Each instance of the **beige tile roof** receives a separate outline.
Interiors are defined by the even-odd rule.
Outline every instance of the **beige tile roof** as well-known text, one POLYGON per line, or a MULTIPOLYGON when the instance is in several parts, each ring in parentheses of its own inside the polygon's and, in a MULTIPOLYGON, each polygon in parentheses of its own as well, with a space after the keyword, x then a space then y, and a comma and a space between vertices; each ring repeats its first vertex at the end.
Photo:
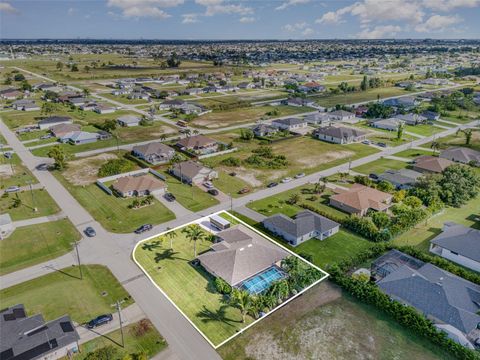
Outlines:
POLYGON ((159 180, 152 176, 148 175, 142 175, 140 176, 128 176, 122 177, 115 181, 113 185, 114 189, 122 193, 126 193, 131 191, 135 191, 142 192, 147 190, 150 192, 161 189, 165 187, 165 183, 159 180))
POLYGON ((359 211, 371 208, 378 211, 387 209, 389 205, 385 203, 390 201, 393 195, 359 184, 354 184, 350 189, 341 192, 335 195, 331 196, 331 199, 335 200, 359 211))
POLYGON ((216 141, 203 135, 197 135, 195 136, 187 137, 180 140, 176 143, 182 147, 191 148, 198 148, 206 146, 212 144, 216 143, 216 141))
POLYGON ((429 171, 439 173, 446 169, 449 166, 455 163, 447 159, 432 156, 424 155, 426 156, 421 156, 415 159, 415 167, 420 169, 429 171))

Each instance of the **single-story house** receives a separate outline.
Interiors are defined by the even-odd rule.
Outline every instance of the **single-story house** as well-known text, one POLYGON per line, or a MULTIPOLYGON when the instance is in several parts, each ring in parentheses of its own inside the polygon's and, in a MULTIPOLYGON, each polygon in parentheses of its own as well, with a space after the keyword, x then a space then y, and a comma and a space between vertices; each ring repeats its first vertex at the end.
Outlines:
POLYGON ((181 112, 188 115, 189 114, 195 114, 199 115, 207 111, 203 106, 196 104, 184 102, 179 108, 181 112))
POLYGON ((79 349, 78 342, 80 338, 70 317, 66 315, 46 323, 41 313, 28 317, 25 308, 23 304, 18 304, 0 310, 0 319, 1 339, 0 352, 2 360, 30 359, 41 360, 54 360, 62 358, 66 358, 73 353, 77 353, 79 349))
POLYGON ((452 161, 461 163, 466 164, 475 164, 476 166, 480 166, 480 151, 468 148, 462 147, 452 147, 454 148, 449 148, 441 152, 439 156, 441 158, 447 159, 452 161))
POLYGON ((127 98, 129 99, 142 100, 149 100, 150 98, 150 97, 146 92, 134 91, 129 94, 127 98))
POLYGON ((418 105, 418 101, 414 97, 410 96, 403 96, 401 97, 388 99, 383 101, 383 104, 387 106, 398 107, 402 107, 406 109, 410 109, 418 105))
POLYGON ((166 183, 149 174, 143 174, 145 175, 135 176, 131 175, 118 178, 112 185, 113 190, 121 196, 124 197, 140 196, 144 196, 156 194, 163 194, 166 189, 166 183))
POLYGON ((340 225, 334 221, 308 210, 305 210, 298 213, 293 219, 281 213, 270 216, 262 222, 263 226, 270 231, 286 240, 291 246, 296 246, 310 239, 315 238, 322 240, 338 232, 340 225))
POLYGON ((11 234, 15 229, 15 227, 11 218, 9 214, 5 213, 6 214, 0 214, 0 240, 5 238, 11 234))
POLYGON ((308 124, 320 126, 326 126, 330 125, 332 121, 329 116, 328 113, 316 113, 305 116, 304 119, 308 124))
POLYGON ((141 120, 139 117, 132 115, 124 115, 117 118, 117 123, 122 126, 125 127, 131 127, 138 126, 141 120))
POLYGON ((302 128, 306 127, 308 125, 306 121, 302 119, 296 118, 286 118, 282 119, 277 119, 272 121, 271 124, 272 126, 277 128, 281 130, 292 131, 302 128))
POLYGON ((252 83, 248 82, 242 82, 237 85, 239 89, 252 89, 256 86, 252 83))
POLYGON ((268 136, 276 134, 279 130, 275 127, 270 125, 264 124, 260 124, 253 127, 252 130, 255 136, 260 137, 268 136))
POLYGON ((366 132, 351 128, 340 126, 338 127, 332 126, 331 126, 317 128, 313 133, 313 136, 321 140, 326 141, 331 143, 342 144, 347 144, 355 142, 360 142, 366 139, 366 132))
POLYGON ((167 163, 172 159, 175 154, 175 150, 168 146, 160 142, 154 142, 144 145, 134 146, 132 150, 132 155, 150 163, 156 165, 167 163))
POLYGON ((379 181, 387 181, 391 183, 398 189, 408 189, 412 187, 416 182, 419 177, 423 176, 423 174, 419 172, 413 170, 407 169, 401 169, 399 170, 387 170, 383 173, 378 176, 379 181))
POLYGON ((87 101, 89 102, 86 102, 82 105, 79 106, 80 109, 84 111, 92 111, 97 107, 97 103, 92 101, 87 101))
POLYGON ((427 119, 429 121, 436 121, 440 119, 440 114, 436 112, 430 111, 423 111, 421 115, 427 119))
POLYGON ((99 104, 92 110, 95 112, 99 114, 107 114, 115 112, 116 108, 113 106, 108 105, 104 104, 99 104))
POLYGON ((72 124, 73 122, 72 118, 63 116, 53 116, 43 119, 38 122, 38 126, 40 130, 50 129, 52 127, 59 124, 72 124))
POLYGON ((355 114, 344 110, 337 110, 327 113, 327 114, 331 120, 336 121, 346 121, 354 119, 356 116, 355 114))
POLYGON ((75 131, 68 133, 63 136, 58 140, 63 143, 67 143, 67 142, 74 145, 78 145, 96 142, 99 138, 99 134, 98 133, 94 133, 82 131, 75 131))
POLYGON ((394 116, 394 118, 398 119, 408 125, 412 125, 414 126, 420 124, 426 123, 427 119, 427 118, 421 115, 412 113, 408 113, 410 114, 399 114, 394 116))
POLYGON ((442 232, 430 241, 430 252, 452 261, 475 271, 480 272, 480 230, 468 227, 452 222, 446 222, 443 227, 442 232))
POLYGON ((195 95, 204 93, 203 89, 201 88, 188 88, 190 89, 185 89, 183 92, 183 94, 188 95, 195 95))
POLYGON ((197 258, 202 266, 211 274, 216 277, 220 277, 230 285, 239 288, 244 288, 245 281, 272 267, 279 267, 282 260, 288 257, 289 253, 242 224, 238 224, 216 234, 218 241, 211 246, 211 250, 199 255, 197 258))
POLYGON ((176 99, 172 100, 166 100, 159 105, 159 109, 162 110, 180 109, 181 107, 185 102, 183 100, 179 100, 176 99))
POLYGON ((55 125, 50 128, 50 131, 55 137, 60 138, 72 132, 79 131, 81 130, 81 126, 77 124, 73 124, 67 123, 69 124, 61 124, 55 125))
POLYGON ((14 100, 24 95, 23 94, 21 91, 11 88, 9 89, 0 90, 0 98, 4 99, 5 100, 14 100))
POLYGON ((450 160, 444 158, 425 155, 424 156, 420 156, 415 159, 413 166, 413 170, 424 173, 440 173, 448 167, 454 164, 454 162, 450 160))
POLYGON ((36 101, 29 99, 19 99, 21 100, 17 100, 12 103, 12 107, 16 110, 25 111, 37 111, 41 109, 39 105, 34 102, 36 101))
POLYGON ((381 256, 372 263, 371 273, 377 280, 377 284, 381 291, 388 295, 389 297, 402 303, 413 307, 434 323, 439 330, 444 331, 453 340, 468 348, 473 349, 473 334, 477 331, 477 327, 480 322, 480 301, 480 286, 466 280, 429 263, 425 263, 413 257, 394 249, 381 256))
POLYGON ((86 99, 82 97, 70 97, 68 100, 69 103, 75 106, 79 107, 87 103, 87 99, 86 99))
POLYGON ((175 177, 180 178, 182 182, 186 182, 190 184, 200 184, 206 181, 212 180, 218 178, 218 173, 214 170, 192 160, 188 160, 183 162, 177 163, 173 166, 171 172, 175 177))
POLYGON ((183 149, 194 152, 198 154, 206 154, 216 152, 218 149, 218 144, 216 140, 207 137, 203 135, 195 135, 180 139, 176 144, 177 148, 183 149))
POLYGON ((389 118, 387 119, 375 119, 368 122, 371 127, 382 129, 390 131, 397 131, 399 126, 403 123, 400 119, 394 118, 389 118))
POLYGON ((285 105, 301 107, 304 106, 314 106, 315 104, 315 102, 311 100, 302 98, 290 98, 285 101, 285 105))
POLYGON ((340 189, 338 188, 334 191, 337 193, 330 197, 330 205, 350 214, 356 214, 360 216, 364 216, 370 208, 371 209, 377 211, 386 211, 391 206, 393 197, 391 194, 383 192, 373 188, 356 183, 348 189, 340 189))

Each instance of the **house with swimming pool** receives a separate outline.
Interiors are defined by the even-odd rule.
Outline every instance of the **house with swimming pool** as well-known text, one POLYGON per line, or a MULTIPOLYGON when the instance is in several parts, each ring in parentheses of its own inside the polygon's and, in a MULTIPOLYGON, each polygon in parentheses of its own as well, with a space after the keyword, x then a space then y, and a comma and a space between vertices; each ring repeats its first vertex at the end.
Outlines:
POLYGON ((210 248, 210 250, 198 256, 197 259, 202 266, 211 274, 216 277, 220 277, 233 287, 246 290, 252 294, 258 294, 269 288, 270 284, 287 276, 280 267, 281 261, 290 255, 288 252, 255 232, 243 224, 238 224, 216 234, 217 240, 210 248))

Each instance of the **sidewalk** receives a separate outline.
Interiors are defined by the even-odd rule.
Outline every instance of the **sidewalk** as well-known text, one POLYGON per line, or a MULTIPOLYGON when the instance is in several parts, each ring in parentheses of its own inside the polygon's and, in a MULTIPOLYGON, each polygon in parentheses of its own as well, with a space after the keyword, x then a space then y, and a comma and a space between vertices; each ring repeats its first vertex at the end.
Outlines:
POLYGON ((14 221, 13 224, 15 228, 27 226, 40 224, 52 221, 55 221, 67 218, 67 216, 62 212, 53 215, 34 218, 24 220, 14 221))

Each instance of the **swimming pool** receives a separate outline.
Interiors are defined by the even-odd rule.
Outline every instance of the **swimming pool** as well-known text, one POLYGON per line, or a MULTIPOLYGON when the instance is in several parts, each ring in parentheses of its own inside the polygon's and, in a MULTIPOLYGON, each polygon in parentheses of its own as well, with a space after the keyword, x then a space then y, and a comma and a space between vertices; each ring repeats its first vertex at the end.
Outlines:
POLYGON ((275 266, 273 266, 243 282, 240 288, 245 290, 252 294, 258 294, 264 291, 269 288, 270 284, 285 277, 285 273, 282 270, 275 266))

